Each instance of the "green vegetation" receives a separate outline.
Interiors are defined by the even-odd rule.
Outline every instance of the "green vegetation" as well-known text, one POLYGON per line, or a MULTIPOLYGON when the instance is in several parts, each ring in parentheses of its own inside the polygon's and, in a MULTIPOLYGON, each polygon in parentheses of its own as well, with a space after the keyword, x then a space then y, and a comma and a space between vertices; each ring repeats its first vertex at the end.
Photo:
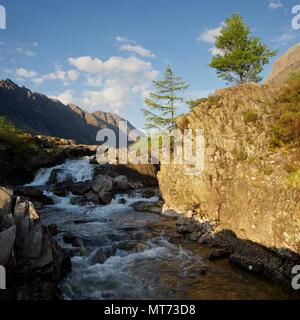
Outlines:
POLYGON ((202 103, 206 103, 206 105, 210 106, 214 105, 218 105, 219 101, 219 97, 215 95, 211 95, 206 98, 202 98, 194 100, 190 100, 187 102, 190 110, 191 112, 193 109, 194 108, 202 103))
POLYGON ((10 172, 14 172, 15 169, 19 172, 26 171, 29 165, 29 156, 37 152, 38 148, 31 136, 20 130, 16 128, 11 124, 3 117, 0 117, 0 166, 3 171, 0 176, 0 180, 4 179, 3 176, 5 176, 10 172))
POLYGON ((266 45, 262 44, 261 40, 256 37, 251 37, 251 32, 249 27, 244 22, 243 18, 238 14, 234 14, 233 16, 227 19, 225 24, 222 29, 220 35, 216 40, 216 48, 221 52, 212 59, 210 66, 217 70, 218 77, 230 83, 232 82, 239 84, 247 82, 260 82, 262 79, 259 75, 263 69, 263 66, 269 62, 270 57, 275 56, 278 52, 269 50, 266 45))
POLYGON ((249 111, 244 112, 244 120, 246 124, 252 123, 257 121, 258 117, 258 114, 254 112, 249 110, 249 111))
POLYGON ((168 66, 165 72, 163 79, 158 81, 153 81, 154 86, 157 92, 153 93, 150 93, 150 98, 145 99, 146 108, 141 109, 145 115, 146 123, 145 129, 158 128, 165 128, 170 130, 176 128, 176 118, 177 102, 182 102, 185 100, 183 98, 177 95, 177 92, 183 91, 189 87, 182 79, 181 77, 175 76, 174 72, 170 66, 168 66))
POLYGON ((272 144, 277 147, 286 146, 293 146, 300 147, 300 73, 297 74, 294 74, 289 78, 284 86, 280 89, 278 97, 278 101, 273 105, 274 113, 274 120, 272 128, 273 135, 272 144))
POLYGON ((300 169, 299 169, 297 170, 296 170, 288 174, 287 181, 289 186, 293 188, 299 188, 300 190, 300 169))

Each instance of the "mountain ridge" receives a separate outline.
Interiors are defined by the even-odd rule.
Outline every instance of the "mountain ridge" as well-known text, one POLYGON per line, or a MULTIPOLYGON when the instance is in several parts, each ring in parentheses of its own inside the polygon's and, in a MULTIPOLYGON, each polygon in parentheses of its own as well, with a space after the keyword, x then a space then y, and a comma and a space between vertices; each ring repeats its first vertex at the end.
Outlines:
MULTIPOLYGON (((101 129, 107 128, 111 129, 116 133, 118 138, 119 132, 118 122, 126 120, 117 115, 110 112, 97 111, 93 113, 85 111, 75 104, 70 104, 66 105, 56 99, 52 99, 41 93, 33 92, 28 88, 19 86, 8 78, 7 80, 0 80, 0 116, 4 116, 8 120, 17 127, 35 135, 40 135, 53 136, 66 139, 72 139, 81 144, 96 144, 96 134, 101 129)), ((136 128, 128 122, 128 131, 136 128)))

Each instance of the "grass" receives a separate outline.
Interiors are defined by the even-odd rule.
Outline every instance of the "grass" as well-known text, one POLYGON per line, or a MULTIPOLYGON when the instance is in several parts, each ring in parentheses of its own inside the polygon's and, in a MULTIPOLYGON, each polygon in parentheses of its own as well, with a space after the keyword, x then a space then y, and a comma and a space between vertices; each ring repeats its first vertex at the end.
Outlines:
POLYGON ((287 180, 288 184, 290 187, 300 189, 300 169, 298 169, 288 174, 287 180))
POLYGON ((255 123, 258 119, 258 114, 252 111, 247 111, 243 113, 244 117, 245 124, 255 123))
POLYGON ((300 73, 296 74, 292 74, 285 84, 280 90, 278 96, 278 101, 273 105, 274 113, 274 120, 272 126, 272 134, 273 132, 272 144, 277 147, 287 146, 291 146, 300 147, 300 73))

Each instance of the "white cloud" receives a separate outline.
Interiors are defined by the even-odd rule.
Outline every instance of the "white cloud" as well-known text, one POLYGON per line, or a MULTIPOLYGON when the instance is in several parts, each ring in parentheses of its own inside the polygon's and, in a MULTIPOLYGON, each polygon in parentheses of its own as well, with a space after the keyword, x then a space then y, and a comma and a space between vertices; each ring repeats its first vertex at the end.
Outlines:
POLYGON ((132 52, 137 54, 143 57, 155 57, 155 55, 149 50, 144 48, 140 45, 137 44, 136 41, 128 39, 128 37, 122 36, 117 36, 116 38, 117 42, 121 43, 120 47, 119 45, 119 50, 124 51, 132 52))
POLYGON ((88 75, 86 75, 86 81, 87 85, 94 87, 101 87, 103 85, 103 81, 101 77, 99 77, 95 76, 95 77, 88 75))
POLYGON ((271 1, 269 4, 269 9, 271 10, 275 10, 283 7, 283 4, 279 1, 271 1))
POLYGON ((209 29, 199 34, 198 38, 197 36, 197 41, 200 41, 212 44, 215 44, 216 39, 220 34, 223 27, 223 23, 220 23, 222 24, 218 27, 213 29, 209 29))
POLYGON ((15 50, 20 54, 24 55, 28 57, 32 57, 36 55, 36 53, 27 49, 20 47, 15 50))
POLYGON ((141 60, 135 57, 130 57, 126 58, 120 57, 110 57, 107 61, 103 61, 97 58, 93 58, 89 56, 84 56, 86 57, 70 58, 68 59, 69 63, 77 68, 79 71, 84 72, 96 74, 109 75, 124 73, 139 73, 147 70, 151 68, 151 63, 141 60))
POLYGON ((285 45, 296 38, 298 34, 293 30, 292 29, 288 29, 281 34, 277 36, 270 40, 273 42, 275 42, 281 45, 285 45))
POLYGON ((37 72, 30 70, 28 70, 24 68, 19 68, 17 69, 16 70, 16 74, 21 77, 23 78, 27 78, 27 79, 36 77, 38 74, 37 72))
POLYGON ((79 78, 80 74, 77 70, 69 70, 68 72, 67 70, 67 75, 68 79, 72 80, 70 81, 75 81, 79 78))
POLYGON ((63 92, 56 96, 50 96, 50 98, 55 99, 60 101, 64 104, 68 104, 73 102, 74 100, 73 94, 73 90, 67 90, 63 92))
POLYGON ((34 41, 32 45, 34 46, 32 47, 38 47, 39 46, 38 42, 34 41))
POLYGON ((124 42, 131 43, 135 43, 135 41, 131 40, 130 40, 125 36, 117 36, 116 39, 118 42, 124 42))
POLYGON ((150 62, 146 62, 136 57, 130 57, 126 58, 120 57, 111 57, 105 61, 87 56, 85 57, 69 58, 68 60, 71 65, 76 67, 80 71, 85 73, 86 79, 89 86, 99 87, 99 90, 85 90, 80 100, 80 104, 90 111, 109 108, 114 112, 119 113, 124 107, 129 106, 137 99, 142 99, 144 92, 149 91, 152 85, 152 81, 159 75, 159 72, 153 69, 150 62))
POLYGON ((210 47, 209 52, 214 56, 221 55, 225 54, 224 53, 222 50, 215 47, 211 48, 210 47))
POLYGON ((138 54, 144 57, 155 57, 155 56, 151 51, 144 48, 142 46, 129 44, 122 44, 119 49, 122 51, 124 51, 133 52, 138 54))

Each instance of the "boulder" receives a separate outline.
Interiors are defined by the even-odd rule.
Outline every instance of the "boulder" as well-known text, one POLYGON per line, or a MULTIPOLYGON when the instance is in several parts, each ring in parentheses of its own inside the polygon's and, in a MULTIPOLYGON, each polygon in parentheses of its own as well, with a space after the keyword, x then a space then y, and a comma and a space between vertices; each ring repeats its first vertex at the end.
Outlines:
POLYGON ((92 257, 89 257, 89 261, 91 265, 100 264, 104 264, 105 262, 108 258, 105 254, 102 248, 101 248, 97 250, 90 256, 92 257))
POLYGON ((125 205, 127 202, 128 201, 124 198, 120 198, 118 202, 120 204, 121 204, 125 205))
POLYGON ((13 192, 10 190, 6 188, 2 187, 0 187, 0 224, 1 222, 1 218, 3 215, 11 213, 12 206, 13 192))
POLYGON ((83 195, 91 191, 91 181, 87 180, 88 181, 85 181, 74 183, 75 182, 69 183, 67 187, 70 192, 75 195, 83 195))
POLYGON ((94 178, 91 184, 91 187, 93 191, 99 194, 99 196, 111 191, 113 187, 113 178, 109 177, 110 176, 99 175, 98 176, 94 178))
POLYGON ((55 236, 59 233, 58 228, 56 224, 51 224, 47 227, 49 232, 52 236, 55 236))
POLYGON ((16 236, 16 229, 15 225, 4 231, 0 232, 0 265, 1 265, 5 266, 9 259, 13 250, 15 240, 16 236))
POLYGON ((128 189, 129 189, 129 185, 128 178, 125 176, 119 176, 115 178, 114 177, 113 186, 115 191, 124 191, 128 189))
POLYGON ((66 244, 70 244, 74 247, 79 248, 84 247, 82 241, 77 237, 72 234, 73 233, 68 232, 63 235, 63 240, 66 244))
POLYGON ((223 249, 217 249, 210 251, 208 254, 208 260, 214 261, 219 260, 228 259, 230 257, 231 253, 230 251, 223 249))
POLYGON ((108 205, 112 202, 113 196, 111 192, 107 192, 105 193, 101 193, 100 197, 99 195, 100 203, 103 205, 108 205))
POLYGON ((137 201, 130 205, 135 211, 144 212, 148 212, 161 214, 162 212, 163 204, 162 202, 146 201, 137 201))

